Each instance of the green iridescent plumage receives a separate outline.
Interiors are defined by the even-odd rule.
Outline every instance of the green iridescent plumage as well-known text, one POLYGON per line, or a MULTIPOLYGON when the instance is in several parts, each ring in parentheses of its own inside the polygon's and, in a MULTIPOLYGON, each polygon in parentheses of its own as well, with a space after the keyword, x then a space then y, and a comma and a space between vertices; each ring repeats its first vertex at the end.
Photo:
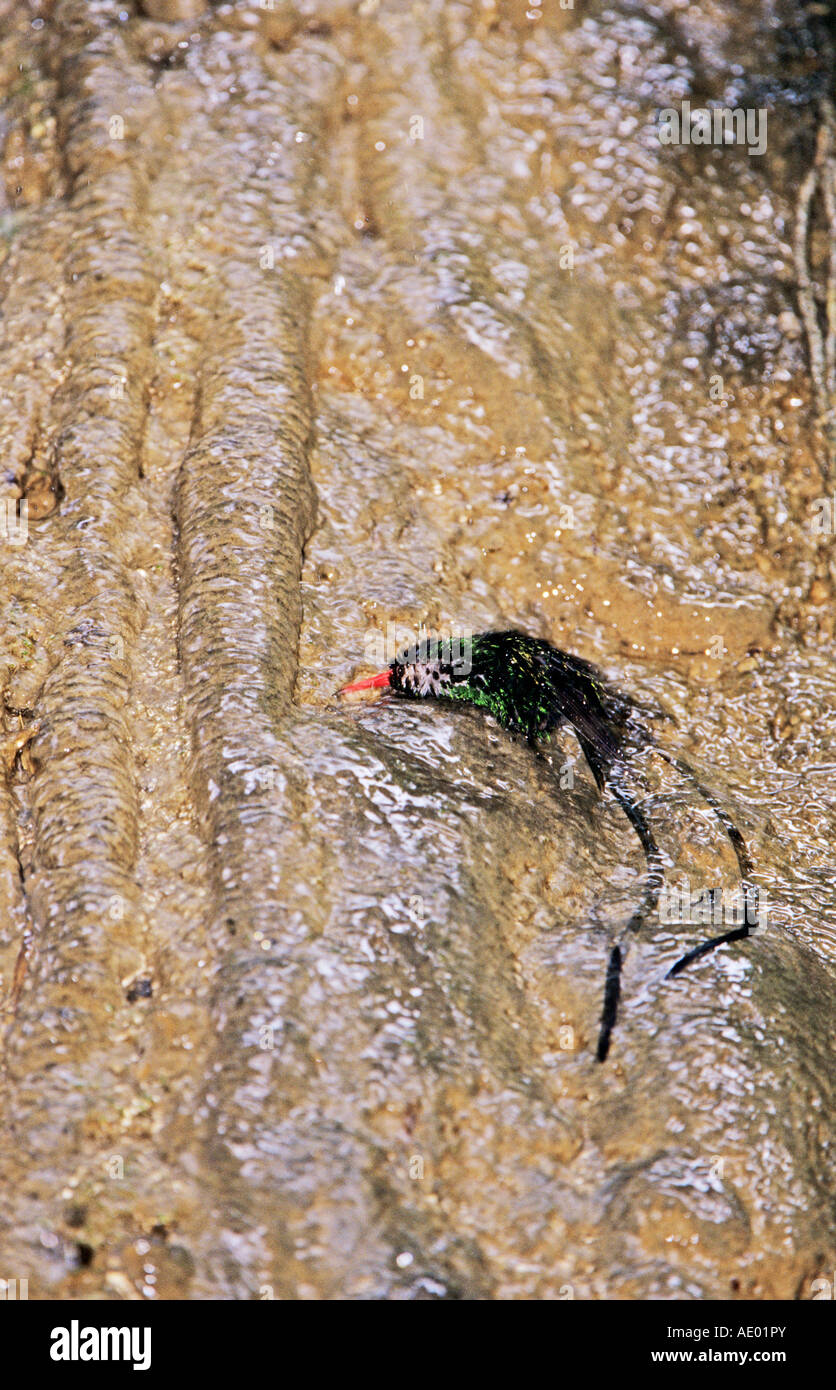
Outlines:
POLYGON ((516 630, 481 633, 465 639, 429 639, 400 653, 387 672, 351 686, 347 690, 386 686, 394 694, 413 699, 432 698, 470 704, 487 710, 508 732, 523 734, 534 748, 566 722, 573 728, 600 790, 608 787, 628 817, 642 845, 648 867, 642 898, 610 952, 597 1052, 598 1061, 605 1061, 617 1015, 627 939, 648 920, 656 908, 663 882, 662 858, 644 810, 626 785, 625 776, 630 757, 641 748, 651 748, 691 783, 713 810, 733 846, 740 870, 746 908, 744 925, 707 941, 680 958, 667 974, 672 977, 720 945, 745 938, 749 933, 749 879, 752 867, 742 836, 713 795, 700 782, 688 764, 681 758, 660 749, 639 718, 636 704, 613 687, 593 664, 516 630))
POLYGON ((393 664, 392 688, 399 693, 419 698, 427 694, 484 707, 509 731, 523 734, 532 744, 547 738, 566 721, 574 728, 599 787, 603 786, 610 770, 621 754, 631 715, 631 702, 609 686, 593 664, 556 648, 544 640, 515 631, 486 632, 463 640, 455 653, 450 642, 430 641, 404 651, 393 664), (446 667, 451 679, 441 679, 436 688, 427 689, 419 673, 435 666, 446 667), (411 685, 403 674, 417 668, 420 677, 411 685))

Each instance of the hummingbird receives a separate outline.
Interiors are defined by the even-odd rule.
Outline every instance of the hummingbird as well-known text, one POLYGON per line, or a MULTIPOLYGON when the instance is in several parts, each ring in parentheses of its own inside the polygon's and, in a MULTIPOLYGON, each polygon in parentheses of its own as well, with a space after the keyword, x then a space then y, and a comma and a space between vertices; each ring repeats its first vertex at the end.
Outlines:
POLYGON ((750 884, 753 868, 743 837, 715 795, 705 787, 685 759, 660 747, 642 719, 639 704, 608 681, 594 664, 518 630, 487 631, 459 640, 429 637, 402 651, 384 671, 341 687, 339 695, 378 689, 406 699, 432 699, 476 706, 488 712, 509 734, 522 736, 536 753, 562 725, 569 725, 576 735, 600 793, 608 789, 624 811, 641 844, 646 859, 646 875, 641 898, 610 952, 605 978, 596 1057, 602 1064, 607 1058, 619 1008, 622 971, 629 939, 641 929, 658 903, 664 880, 661 854, 646 814, 626 784, 630 762, 641 749, 651 749, 692 785, 714 813, 736 853, 743 891, 743 925, 705 941, 682 956, 667 972, 666 979, 676 977, 692 963, 723 945, 744 939, 750 934, 750 884))

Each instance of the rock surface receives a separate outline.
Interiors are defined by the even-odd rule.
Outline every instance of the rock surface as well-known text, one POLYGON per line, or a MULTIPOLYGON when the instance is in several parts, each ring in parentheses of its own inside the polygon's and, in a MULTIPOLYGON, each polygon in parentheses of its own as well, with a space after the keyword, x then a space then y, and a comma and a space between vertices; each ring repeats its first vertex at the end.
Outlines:
MULTIPOLYGON (((827 499, 789 248, 797 184, 813 153, 816 102, 833 72, 815 13, 771 4, 631 7, 429 3, 3 4, 0 430, 4 499, 28 499, 28 533, 1 546, 6 779, 0 789, 0 986, 3 1054, 0 1168, 0 1278, 28 1278, 30 1298, 804 1297, 836 1258, 832 1155, 834 989, 832 535, 812 524, 827 499), (627 956, 623 1010, 608 1064, 593 1061, 605 958, 640 883, 640 853, 611 798, 599 798, 569 736, 542 762, 473 713, 386 705, 339 707, 333 694, 396 625, 407 637, 423 623, 439 628, 519 625, 590 657, 679 722, 663 736, 689 752, 742 825, 773 907, 769 928, 670 984, 663 973, 703 927, 655 923, 627 956), (661 146, 654 113, 685 100, 769 109, 769 150, 661 146)), ((735 885, 729 845, 677 785, 646 769, 672 882, 735 885)))

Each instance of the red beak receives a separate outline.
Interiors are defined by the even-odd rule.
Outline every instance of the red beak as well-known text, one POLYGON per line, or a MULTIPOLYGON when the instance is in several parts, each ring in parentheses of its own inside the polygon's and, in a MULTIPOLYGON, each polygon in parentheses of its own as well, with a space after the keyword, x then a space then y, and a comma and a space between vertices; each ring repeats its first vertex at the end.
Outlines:
POLYGON ((389 687, 390 683, 390 672, 388 669, 375 675, 347 685, 339 689, 337 693, 342 694, 352 693, 369 689, 378 688, 389 687))

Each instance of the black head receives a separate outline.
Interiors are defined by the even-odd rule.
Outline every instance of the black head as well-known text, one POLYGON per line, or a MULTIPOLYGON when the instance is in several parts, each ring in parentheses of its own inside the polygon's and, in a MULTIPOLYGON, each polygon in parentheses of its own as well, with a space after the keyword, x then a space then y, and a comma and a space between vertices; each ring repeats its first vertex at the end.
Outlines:
POLYGON ((375 688, 388 688, 395 694, 408 698, 439 698, 452 693, 455 688, 465 686, 473 670, 471 638, 426 638, 398 653, 385 671, 342 688, 342 694, 375 688))
POLYGON ((408 698, 438 698, 448 694, 452 686, 467 680, 472 668, 470 645, 466 639, 426 639, 401 652, 390 665, 390 689, 408 698))

